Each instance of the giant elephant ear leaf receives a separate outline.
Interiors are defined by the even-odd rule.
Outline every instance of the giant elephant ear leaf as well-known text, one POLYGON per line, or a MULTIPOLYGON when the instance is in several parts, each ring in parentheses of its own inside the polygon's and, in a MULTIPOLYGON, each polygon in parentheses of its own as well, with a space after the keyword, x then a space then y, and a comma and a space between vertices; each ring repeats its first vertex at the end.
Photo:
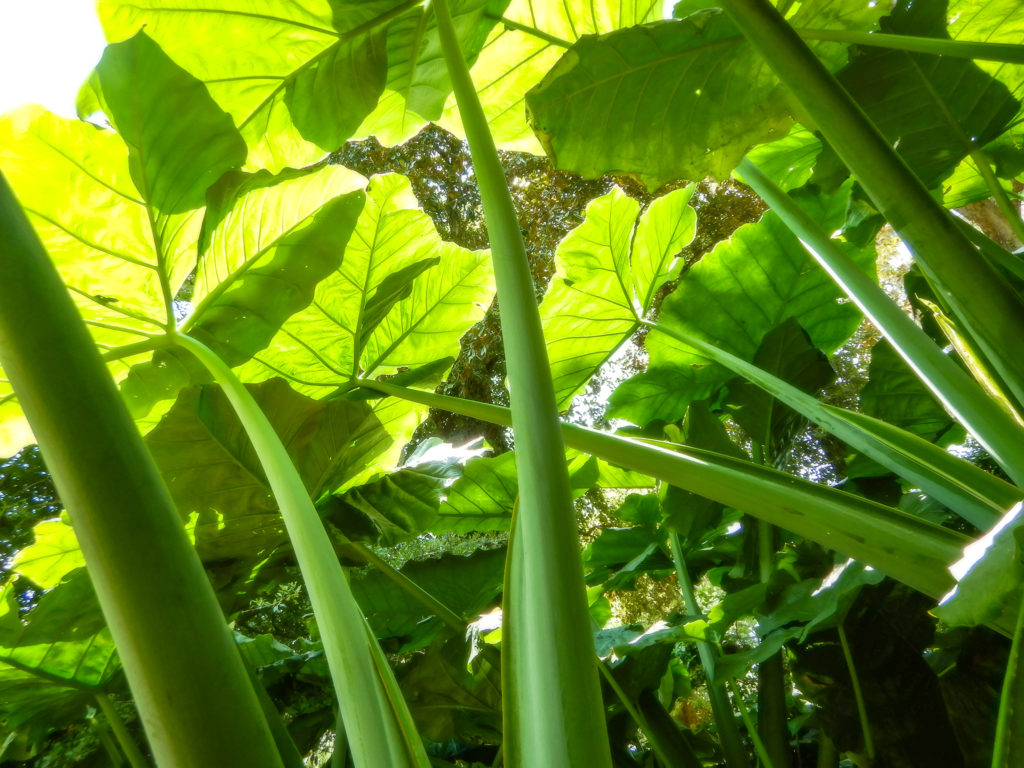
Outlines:
MULTIPOLYGON (((31 105, 0 117, 0 167, 61 274, 98 345, 105 351, 162 335, 175 323, 173 298, 194 266, 207 184, 244 161, 245 148, 226 115, 211 101, 200 83, 176 66, 152 41, 142 34, 108 49, 86 87, 92 103, 105 109, 119 133, 59 117, 31 105), (142 100, 148 119, 140 122, 137 100, 142 100)), ((0 378, 0 400, 4 422, 0 429, 0 455, 14 454, 29 437, 9 385, 0 378)), ((113 367, 115 378, 123 378, 126 364, 113 367)))
MULTIPOLYGON (((440 58, 431 11, 416 0, 373 0, 369 2, 332 2, 325 0, 297 3, 180 0, 131 2, 102 0, 98 10, 108 40, 120 40, 144 28, 174 60, 208 86, 213 98, 230 114, 250 149, 248 169, 278 172, 287 166, 302 167, 319 160, 352 136, 371 113, 385 136, 398 142, 410 137, 429 120, 438 117, 451 86, 440 58), (387 88, 387 95, 378 110, 378 101, 387 88), (212 49, 230 55, 208 55, 212 49)), ((472 61, 496 18, 484 14, 485 2, 466 0, 455 8, 463 51, 472 61)))
MULTIPOLYGON (((771 210, 758 222, 742 226, 729 240, 722 242, 683 276, 677 289, 664 300, 657 324, 704 340, 746 360, 753 360, 765 334, 788 318, 794 318, 805 329, 814 345, 829 354, 853 334, 862 317, 853 305, 836 303, 841 293, 826 272, 818 268, 797 239, 771 210)), ((643 425, 659 419, 671 422, 681 418, 690 402, 708 397, 732 376, 726 369, 699 355, 655 326, 647 338, 650 369, 624 383, 612 394, 609 414, 643 425)), ((807 204, 827 231, 834 231, 845 218, 850 188, 848 184, 837 196, 807 196, 807 204)), ((873 270, 874 246, 859 249, 844 245, 864 271, 873 270)))
MULTIPOLYGON (((181 387, 206 378, 185 355, 163 350, 151 364, 144 355, 122 356, 126 346, 154 341, 174 330, 181 306, 174 302, 185 279, 201 257, 194 312, 185 324, 236 365, 267 344, 284 318, 311 301, 314 284, 337 266, 363 201, 363 178, 338 166, 286 172, 278 176, 230 174, 212 188, 210 215, 206 216, 207 187, 245 162, 245 145, 228 116, 212 101, 204 85, 179 67, 143 32, 130 40, 110 46, 79 96, 90 111, 101 107, 117 132, 54 116, 37 107, 27 107, 0 118, 0 166, 57 266, 101 350, 116 358, 110 365, 128 401, 137 418, 148 414, 156 401, 173 397, 181 387)), ((0 455, 10 455, 32 439, 9 386, 0 373, 0 455)))
MULTIPOLYGON (((792 122, 788 99, 769 67, 749 45, 724 13, 703 10, 684 19, 659 22, 580 39, 527 97, 533 128, 558 167, 592 178, 610 172, 635 173, 653 190, 674 179, 725 178, 751 146, 783 135, 792 122)), ((870 30, 885 10, 883 3, 812 0, 795 5, 789 20, 796 27, 870 30)), ((815 49, 833 70, 845 63, 844 51, 830 42, 815 49)))
POLYGON ((692 185, 656 199, 641 216, 639 204, 617 188, 590 203, 585 220, 559 244, 556 254, 556 270, 540 310, 558 404, 563 408, 596 371, 638 327, 638 322, 652 306, 657 289, 678 275, 683 263, 677 257, 694 236, 696 215, 688 203, 693 192, 692 185))
POLYGON ((366 206, 357 223, 343 260, 333 273, 317 285, 313 303, 287 321, 266 348, 240 370, 245 379, 258 382, 272 376, 284 376, 298 391, 322 397, 358 378, 396 373, 400 368, 415 368, 458 354, 458 340, 482 314, 492 292, 491 262, 486 251, 474 252, 441 240, 428 215, 419 210, 408 180, 395 174, 372 178, 366 206))
POLYGON ((41 597, 37 605, 23 618, 13 581, 0 592, 0 721, 7 730, 13 730, 26 723, 38 721, 60 725, 84 713, 85 706, 94 703, 93 696, 119 672, 120 667, 113 641, 106 627, 86 571, 79 568, 41 597))

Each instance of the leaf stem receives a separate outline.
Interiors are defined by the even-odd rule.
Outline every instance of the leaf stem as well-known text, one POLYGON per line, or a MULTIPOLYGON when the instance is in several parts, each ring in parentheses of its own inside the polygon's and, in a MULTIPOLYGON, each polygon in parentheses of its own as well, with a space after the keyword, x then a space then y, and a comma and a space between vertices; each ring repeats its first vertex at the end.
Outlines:
POLYGON ((844 624, 840 622, 837 629, 844 658, 850 677, 864 740, 865 752, 870 763, 874 763, 875 753, 871 730, 859 677, 856 670, 845 630, 844 624))
POLYGON ((230 368, 208 348, 188 335, 177 335, 177 343, 192 354, 205 366, 231 403, 257 453, 278 504, 317 619, 347 735, 357 765, 367 768, 384 767, 429 766, 429 761, 414 728, 409 732, 411 717, 400 693, 396 696, 397 684, 389 667, 381 668, 374 652, 376 643, 353 595, 322 522, 285 447, 255 399, 230 368))
POLYGON ((774 768, 771 758, 758 734, 757 729, 743 701, 735 681, 730 679, 728 685, 733 699, 743 721, 756 753, 761 763, 762 768, 774 768))
MULTIPOLYGON (((741 768, 749 765, 747 753, 743 745, 724 683, 716 678, 715 666, 718 649, 710 641, 700 640, 696 642, 699 657, 705 674, 709 697, 726 764, 730 768, 741 768)), ((687 613, 693 616, 699 616, 703 614, 697 601, 692 581, 690 577, 678 534, 670 531, 669 538, 672 557, 687 613)))
POLYGON ((999 768, 1019 764, 1024 754, 1024 675, 1024 594, 1021 601, 1001 692, 991 768, 999 768))
POLYGON ((677 340, 747 379, 811 421, 926 490, 980 529, 990 527, 1020 498, 1020 491, 923 439, 866 415, 829 406, 777 377, 711 343, 666 325, 644 321, 646 325, 677 340))
POLYGON ((516 443, 520 510, 510 590, 523 592, 512 601, 514 630, 503 638, 503 655, 510 675, 503 684, 504 709, 515 711, 515 732, 505 734, 506 764, 511 767, 547 765, 599 767, 612 765, 585 591, 578 534, 551 375, 533 283, 517 216, 500 160, 459 44, 446 0, 432 0, 441 46, 472 155, 491 245, 512 404, 512 425, 516 443))
POLYGON ((848 30, 809 29, 798 28, 794 30, 802 39, 809 40, 828 41, 960 58, 1020 64, 1024 63, 1024 46, 1010 43, 992 43, 848 30))
POLYGON ((95 698, 125 757, 132 768, 149 768, 149 763, 128 731, 128 729, 105 692, 96 691, 95 698))

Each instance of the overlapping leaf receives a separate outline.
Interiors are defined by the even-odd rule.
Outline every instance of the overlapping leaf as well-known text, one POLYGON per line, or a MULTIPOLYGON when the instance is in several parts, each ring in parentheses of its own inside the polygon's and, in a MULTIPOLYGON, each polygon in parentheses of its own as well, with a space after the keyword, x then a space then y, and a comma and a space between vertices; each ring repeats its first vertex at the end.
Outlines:
MULTIPOLYGON (((698 337, 746 360, 752 360, 765 334, 787 318, 796 318, 816 347, 830 354, 851 335, 860 321, 860 313, 853 305, 839 302, 840 292, 828 275, 816 265, 795 236, 770 210, 758 223, 745 225, 686 273, 676 290, 664 301, 658 323, 698 337)), ((691 351, 680 342, 652 328, 647 343, 651 363, 648 371, 625 382, 612 394, 610 413, 644 425, 655 419, 674 421, 682 416, 689 402, 707 397, 731 376, 724 368, 691 351)), ((829 232, 835 230, 844 220, 849 191, 849 187, 836 196, 807 198, 807 207, 829 232)), ((851 255, 867 271, 873 270, 874 249, 851 249, 851 255)))
MULTIPOLYGON (((441 64, 431 12, 418 2, 407 0, 376 0, 342 3, 319 0, 299 4, 256 0, 184 0, 131 2, 104 0, 98 7, 107 39, 121 40, 142 28, 165 48, 169 56, 207 85, 212 96, 232 117, 250 149, 248 168, 278 171, 287 166, 302 167, 337 149, 375 109, 385 88, 389 91, 372 123, 380 125, 385 136, 401 142, 438 115, 450 88, 446 70, 441 64)), ((483 0, 466 0, 453 8, 465 56, 472 61, 495 20, 483 0)))
MULTIPOLYGON (((203 560, 256 559, 266 556, 287 540, 284 525, 255 452, 229 403, 217 387, 187 389, 158 427, 147 436, 147 443, 184 518, 196 513, 199 517, 195 532, 196 547, 203 560)), ((392 464, 421 415, 403 404, 385 403, 375 408, 365 402, 342 400, 319 402, 295 393, 280 379, 253 386, 253 395, 277 431, 312 497, 351 484, 392 464), (395 410, 401 429, 387 423, 395 410), (397 442, 388 426, 404 435, 397 442)))
MULTIPOLYGON (((579 40, 527 97, 533 128, 557 166, 592 178, 608 172, 636 173, 652 190, 673 179, 699 179, 709 174, 724 179, 751 146, 782 135, 792 122, 787 96, 766 63, 749 45, 724 13, 708 9, 675 21, 664 21, 579 40)), ((815 0, 796 4, 788 20, 796 27, 869 30, 885 11, 884 4, 855 0, 815 0)), ((845 52, 831 43, 817 45, 816 51, 833 71, 844 64, 845 52)))
POLYGON ((640 216, 640 205, 617 188, 588 205, 585 221, 561 242, 556 253, 556 271, 541 307, 541 318, 559 407, 566 407, 572 398, 610 356, 638 328, 638 321, 650 308, 659 288, 677 275, 682 265, 677 258, 694 236, 696 215, 688 203, 693 191, 692 185, 659 198, 640 216))
MULTIPOLYGON (((650 0, 624 0, 620 2, 604 2, 600 0, 569 0, 559 3, 551 3, 544 0, 512 0, 488 39, 471 72, 492 134, 499 145, 506 149, 542 153, 542 148, 527 123, 525 102, 527 92, 542 79, 568 48, 585 35, 599 35, 660 19, 662 15, 662 3, 650 0)), ((449 99, 441 125, 458 135, 463 135, 462 126, 453 99, 449 99)))
MULTIPOLYGON (((508 530, 518 493, 518 488, 515 453, 509 452, 493 458, 476 458, 467 462, 464 473, 448 490, 447 498, 442 504, 432 530, 436 532, 449 531, 460 533, 508 530)), ((569 466, 570 480, 575 493, 591 487, 598 482, 598 463, 591 457, 575 454, 569 466)))
POLYGON ((42 597, 36 607, 23 620, 13 584, 8 584, 0 594, 0 687, 4 692, 0 706, 0 724, 11 731, 22 724, 36 720, 58 724, 83 713, 94 692, 110 681, 120 668, 113 642, 105 625, 89 579, 84 569, 79 569, 42 597))
POLYGON ((312 304, 286 322, 267 348, 241 369, 241 375, 254 382, 273 376, 285 376, 297 390, 321 397, 361 376, 370 377, 420 366, 458 354, 458 340, 482 314, 492 292, 490 261, 487 252, 473 252, 440 240, 429 217, 418 209, 407 180, 397 175, 376 176, 370 184, 368 200, 339 268, 318 285, 312 304))
MULTIPOLYGON (((168 333, 177 321, 174 300, 184 279, 196 266, 208 186, 245 159, 245 147, 228 117, 210 98, 203 85, 175 65, 149 38, 142 34, 109 48, 82 95, 106 111, 118 133, 81 122, 62 119, 31 106, 0 118, 0 165, 63 277, 100 348, 106 352, 168 333), (146 112, 140 112, 135 100, 140 93, 146 112)), ((188 325, 233 362, 240 362, 265 344, 284 317, 311 300, 314 283, 336 266, 362 203, 361 176, 333 167, 280 176, 232 177, 219 186, 206 230, 198 307, 188 325)), ((191 380, 196 368, 187 357, 164 352, 150 365, 139 355, 110 364, 116 379, 123 379, 133 364, 139 365, 125 384, 125 394, 137 415, 145 415, 157 399, 170 397, 191 380)), ((8 384, 0 378, 0 454, 11 454, 31 439, 8 384)))
MULTIPOLYGON (((983 146, 1001 134, 1019 111, 1020 104, 1006 85, 985 73, 981 67, 971 60, 871 47, 860 49, 838 77, 887 138, 896 144, 897 151, 927 186, 931 187, 950 174, 961 160, 974 148, 983 146)), ((946 37, 946 3, 901 3, 883 25, 884 32, 946 37)), ((972 35, 981 31, 961 24, 960 35, 972 35)), ((964 9, 964 13, 978 15, 971 2, 972 10, 964 9)))

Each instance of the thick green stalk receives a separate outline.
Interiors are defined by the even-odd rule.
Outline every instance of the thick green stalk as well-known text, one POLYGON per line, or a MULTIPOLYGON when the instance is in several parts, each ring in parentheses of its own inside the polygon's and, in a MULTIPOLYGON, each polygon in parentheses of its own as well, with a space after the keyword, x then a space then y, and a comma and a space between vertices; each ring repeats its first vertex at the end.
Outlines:
POLYGON ((1017 397, 1024 400, 1024 303, 1003 278, 976 252, 948 213, 935 200, 859 107, 767 0, 719 0, 721 5, 791 93, 847 166, 914 255, 937 292, 942 296, 1017 397))
POLYGON ((15 389, 70 516, 104 614, 111 631, 157 762, 164 766, 216 767, 227 765, 280 768, 280 761, 265 721, 207 577, 169 495, 64 284, 6 184, 0 176, 0 363, 15 389))
POLYGON ((828 41, 938 55, 954 58, 962 58, 1020 64, 1024 62, 1024 46, 1007 43, 990 43, 848 30, 807 29, 797 28, 796 32, 802 39, 828 41))
POLYGON ((824 731, 819 731, 818 746, 818 753, 816 763, 816 768, 836 768, 839 762, 839 756, 836 748, 824 731))
POLYGON ((381 663, 378 646, 357 604, 321 520, 281 440, 247 388, 218 356, 191 336, 179 335, 176 343, 193 354, 213 376, 232 405, 256 451, 276 499, 314 609, 355 764, 361 768, 398 768, 430 765, 389 665, 381 663))
POLYGON ((95 698, 124 756, 132 768, 149 768, 149 763, 132 737, 125 724, 105 692, 96 692, 95 698))
POLYGON ((533 284, 517 217, 499 157, 459 45, 446 0, 433 0, 444 55, 469 145, 479 186, 492 253, 512 407, 512 424, 516 445, 520 505, 518 549, 521 573, 513 560, 512 590, 523 590, 513 599, 512 636, 502 635, 509 677, 502 690, 506 708, 514 708, 517 731, 505 734, 506 744, 512 744, 516 760, 506 759, 506 766, 552 765, 597 768, 611 765, 584 584, 579 540, 550 369, 533 284))
POLYGON ((769 755, 745 704, 734 680, 729 679, 728 685, 737 709, 740 714, 759 760, 762 768, 775 768, 769 755))
POLYGON ((857 708, 858 716, 863 735, 865 754, 871 764, 875 758, 875 753, 871 729, 861 686, 843 624, 839 623, 838 632, 842 651, 849 673, 857 708))
POLYGON ((755 190, 804 244, 808 251, 876 327, 953 417, 965 427, 1020 486, 1024 488, 1024 430, 983 393, 969 375, 938 347, 924 332, 791 198, 748 160, 743 160, 738 169, 744 181, 755 190))
MULTIPOLYGON (((717 648, 708 641, 697 641, 698 656, 705 674, 712 711, 722 748, 724 758, 728 768, 742 768, 750 764, 746 751, 743 745, 724 683, 716 678, 715 671, 717 648)), ((692 616, 699 616, 703 614, 696 599, 695 593, 682 550, 678 534, 671 532, 669 536, 670 546, 682 597, 688 614, 692 616)))
POLYGON ((1020 765, 1024 762, 1024 599, 1022 599, 1018 615, 1000 698, 1000 702, 992 761, 992 768, 1003 768, 1020 765))

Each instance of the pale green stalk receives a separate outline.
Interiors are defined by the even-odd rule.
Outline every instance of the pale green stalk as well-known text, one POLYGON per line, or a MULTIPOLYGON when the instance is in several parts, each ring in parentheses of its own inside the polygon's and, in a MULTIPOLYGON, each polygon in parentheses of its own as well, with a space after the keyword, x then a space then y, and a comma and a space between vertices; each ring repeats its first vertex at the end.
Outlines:
POLYGON ((808 251, 844 292, 861 310, 953 417, 969 431, 1019 486, 1024 487, 1024 430, 981 392, 971 377, 941 350, 924 332, 793 200, 747 159, 738 168, 743 180, 755 190, 804 244, 808 251))
MULTIPOLYGON (((708 641, 701 640, 696 642, 699 658, 704 671, 712 710, 722 748, 724 758, 728 768, 742 768, 749 765, 748 757, 741 740, 727 692, 723 682, 717 679, 715 672, 717 648, 708 641)), ((682 597, 688 614, 692 616, 701 616, 702 612, 697 602, 693 585, 689 575, 678 534, 669 532, 670 547, 682 597)))
POLYGON ((762 768, 774 768, 771 758, 766 749, 758 733, 754 723, 735 683, 733 680, 729 680, 728 685, 732 693, 733 699, 740 714, 759 760, 761 764, 762 768))
POLYGON ((992 768, 1005 768, 1024 764, 1024 651, 1024 595, 1022 597, 1002 687, 992 760, 992 768))
POLYGON ((149 763, 130 734, 124 722, 116 710, 106 693, 97 691, 95 698, 124 756, 132 768, 149 768, 149 763))
POLYGON ((514 712, 511 731, 505 732, 506 766, 551 766, 597 768, 611 765, 599 679, 594 655, 577 528, 550 369, 533 284, 517 217, 500 161, 450 17, 447 0, 432 1, 447 67, 472 155, 491 246, 511 400, 519 487, 519 534, 510 582, 512 632, 503 635, 504 676, 503 695, 505 711, 514 712))
POLYGON ((848 30, 807 29, 798 27, 795 31, 802 39, 828 41, 938 55, 954 58, 960 58, 1020 64, 1024 62, 1024 46, 1010 43, 992 43, 848 30))
POLYGON ((1022 496, 1021 491, 921 438, 866 415, 830 406, 758 367, 703 340, 659 324, 644 323, 681 342, 747 379, 808 419, 872 458, 913 482, 980 529, 990 528, 1022 496))
POLYGON ((1018 399, 1024 399, 1024 303, 1008 283, 975 250, 960 231, 950 215, 935 200, 856 103, 767 0, 719 0, 721 4, 751 44, 762 56, 859 182, 914 255, 936 291, 949 306, 1018 399))
MULTIPOLYGON (((962 548, 969 540, 960 534, 889 507, 743 460, 688 446, 667 444, 670 448, 564 423, 561 430, 567 445, 743 511, 869 565, 936 599, 948 592, 954 582, 946 567, 962 557, 962 548)), ((360 380, 359 386, 506 427, 512 422, 508 408, 410 389, 387 382, 360 380)))
POLYGON ((430 764, 390 668, 385 661, 359 608, 321 520, 281 440, 247 388, 221 359, 204 345, 187 335, 178 335, 177 343, 192 353, 220 385, 254 446, 280 510, 315 613, 354 762, 360 768, 424 768, 430 764))
POLYGON ((163 766, 280 768, 281 761, 210 584, 157 469, 61 279, 5 182, 0 176, 0 363, 15 389, 75 529, 99 602, 115 643, 157 763, 163 766))
POLYGON ((870 763, 876 758, 871 729, 862 690, 845 631, 844 625, 840 623, 837 628, 843 655, 848 669, 857 708, 858 716, 863 736, 865 753, 870 763))

